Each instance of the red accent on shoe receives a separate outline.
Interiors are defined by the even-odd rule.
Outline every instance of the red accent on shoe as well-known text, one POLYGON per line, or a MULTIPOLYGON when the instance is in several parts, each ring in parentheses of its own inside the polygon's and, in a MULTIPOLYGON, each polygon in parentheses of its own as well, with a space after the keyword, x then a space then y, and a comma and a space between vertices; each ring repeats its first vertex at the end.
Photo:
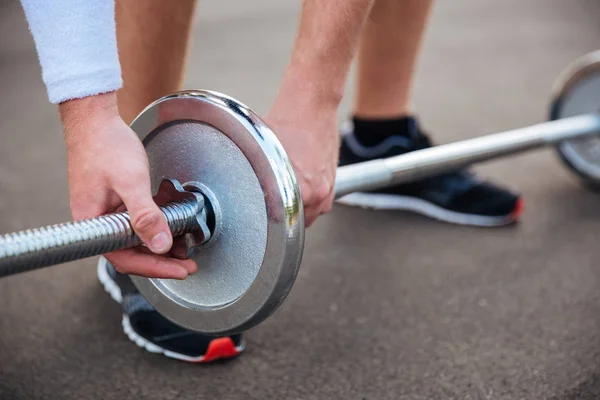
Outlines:
POLYGON ((211 341, 205 354, 201 362, 209 362, 233 357, 238 355, 239 351, 237 350, 235 345, 232 340, 228 337, 221 338, 217 338, 211 341))
POLYGON ((524 210, 525 204, 524 199, 520 197, 515 205, 515 207, 511 214, 513 220, 518 220, 519 218, 522 214, 524 210))

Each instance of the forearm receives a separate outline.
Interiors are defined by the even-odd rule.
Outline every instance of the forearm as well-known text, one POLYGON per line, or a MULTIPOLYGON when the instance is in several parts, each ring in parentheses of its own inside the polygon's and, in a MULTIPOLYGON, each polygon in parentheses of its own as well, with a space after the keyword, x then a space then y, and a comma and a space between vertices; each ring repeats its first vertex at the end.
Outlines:
POLYGON ((304 93, 309 100, 330 104, 337 106, 341 100, 352 60, 357 48, 361 32, 373 4, 375 0, 304 0, 298 31, 291 57, 291 61, 285 73, 281 90, 284 95, 304 93))
POLYGON ((121 74, 117 50, 114 11, 114 0, 21 0, 35 43, 42 69, 42 76, 47 89, 49 98, 52 103, 60 103, 70 99, 82 98, 119 89, 122 85, 121 74))

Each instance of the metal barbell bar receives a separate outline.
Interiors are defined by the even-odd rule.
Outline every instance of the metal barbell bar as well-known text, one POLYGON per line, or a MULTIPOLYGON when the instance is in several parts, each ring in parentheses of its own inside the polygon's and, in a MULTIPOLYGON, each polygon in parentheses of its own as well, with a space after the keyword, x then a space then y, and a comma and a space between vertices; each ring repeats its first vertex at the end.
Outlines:
MULTIPOLYGON (((394 185, 418 180, 481 162, 541 147, 600 133, 600 114, 587 114, 534 125, 527 127, 456 142, 416 151, 402 155, 337 168, 335 184, 335 197, 339 198, 353 192, 379 189, 394 185)), ((107 252, 139 246, 142 241, 134 233, 127 212, 74 222, 8 234, 0 236, 0 277, 103 254, 107 252)), ((177 235, 198 231, 198 214, 206 210, 200 200, 187 199, 170 203, 160 208, 166 216, 172 234, 177 235)))
POLYGON ((476 163, 567 141, 600 133, 600 114, 586 114, 537 124, 526 127, 438 146, 412 152, 406 154, 385 159, 379 159, 338 168, 337 172, 335 192, 336 198, 352 192, 377 189, 418 180, 471 165, 476 163))
MULTIPOLYGON (((141 245, 142 241, 134 231, 130 219, 129 213, 125 211, 82 220, 0 235, 0 277, 7 276, 86 258, 141 245)), ((164 196, 180 199, 159 206, 165 217, 171 233, 176 236, 194 232, 198 245, 210 240, 210 231, 206 223, 206 215, 205 198, 198 192, 185 191, 176 180, 164 180, 159 190, 164 196)))

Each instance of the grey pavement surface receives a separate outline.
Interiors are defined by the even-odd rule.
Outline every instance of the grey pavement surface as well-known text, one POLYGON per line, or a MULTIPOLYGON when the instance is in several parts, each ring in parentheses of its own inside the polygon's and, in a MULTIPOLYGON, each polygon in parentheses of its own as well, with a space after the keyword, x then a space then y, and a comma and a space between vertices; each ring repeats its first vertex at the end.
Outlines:
MULTIPOLYGON (((248 352, 235 361, 209 366, 186 365, 140 350, 121 333, 119 307, 103 293, 95 277, 95 260, 87 260, 0 280, 0 399, 379 399, 600 399, 600 276, 599 267, 600 195, 587 191, 562 167, 550 149, 481 165, 476 171, 523 193, 528 204, 520 225, 501 229, 479 229, 451 226, 406 213, 370 211, 338 207, 309 230, 303 266, 290 297, 273 317, 247 334, 248 352)), ((456 0, 437 3, 418 72, 415 103, 423 122, 440 143, 543 121, 546 117, 551 85, 559 72, 573 59, 600 46, 599 4, 591 0, 456 0)), ((32 42, 18 2, 6 0, 0 6, 0 231, 6 232, 69 220, 64 148, 55 107, 47 103, 32 42)), ((263 113, 273 98, 292 44, 299 3, 287 1, 201 1, 185 88, 211 88, 231 94, 263 113)), ((352 84, 339 114, 343 120, 351 109, 352 84)))

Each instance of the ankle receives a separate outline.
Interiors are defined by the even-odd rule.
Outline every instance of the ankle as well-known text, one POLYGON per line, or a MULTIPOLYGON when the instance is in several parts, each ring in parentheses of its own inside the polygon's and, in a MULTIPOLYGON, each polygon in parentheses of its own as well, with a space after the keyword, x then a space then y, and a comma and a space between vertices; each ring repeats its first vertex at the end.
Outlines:
POLYGON ((419 129, 417 119, 411 115, 402 115, 391 117, 373 118, 354 115, 352 118, 354 136, 363 146, 374 146, 382 142, 391 136, 398 136, 413 137, 419 133, 419 129))

